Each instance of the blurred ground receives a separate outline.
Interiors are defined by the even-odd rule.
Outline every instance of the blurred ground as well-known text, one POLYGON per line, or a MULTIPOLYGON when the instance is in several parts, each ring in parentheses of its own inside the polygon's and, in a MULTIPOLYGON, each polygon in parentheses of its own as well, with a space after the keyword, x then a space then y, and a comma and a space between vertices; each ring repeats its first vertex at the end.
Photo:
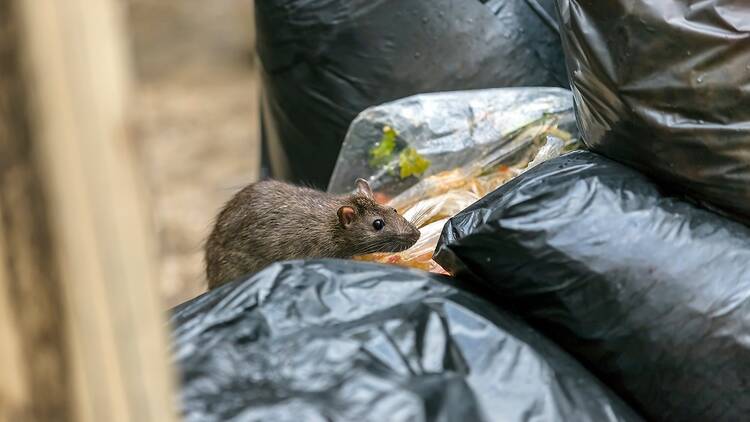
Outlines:
POLYGON ((171 307, 202 292, 205 288, 202 259, 202 242, 219 207, 241 186, 257 178, 259 165, 257 108, 258 96, 253 59, 254 36, 253 29, 252 0, 127 0, 132 50, 135 62, 137 82, 134 104, 134 141, 141 158, 152 197, 154 222, 159 234, 160 248, 160 285, 165 306, 171 307))

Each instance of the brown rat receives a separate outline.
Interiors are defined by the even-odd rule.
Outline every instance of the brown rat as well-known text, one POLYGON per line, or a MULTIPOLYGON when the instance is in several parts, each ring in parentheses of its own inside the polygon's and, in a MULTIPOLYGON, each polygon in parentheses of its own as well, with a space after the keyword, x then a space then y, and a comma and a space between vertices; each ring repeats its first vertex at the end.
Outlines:
POLYGON ((206 272, 209 290, 248 273, 255 272, 276 261, 304 258, 346 258, 376 252, 398 252, 409 248, 418 240, 420 233, 416 227, 397 213, 395 209, 377 204, 369 185, 364 179, 358 179, 355 184, 357 189, 353 195, 334 195, 312 189, 270 180, 258 182, 245 187, 228 202, 219 214, 212 232, 208 238, 205 247, 206 272))

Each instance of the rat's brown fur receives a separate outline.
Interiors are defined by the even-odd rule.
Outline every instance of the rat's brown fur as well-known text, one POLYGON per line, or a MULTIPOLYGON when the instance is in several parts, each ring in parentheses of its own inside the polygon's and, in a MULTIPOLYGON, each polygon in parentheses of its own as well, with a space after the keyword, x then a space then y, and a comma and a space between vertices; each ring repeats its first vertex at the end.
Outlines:
POLYGON ((375 252, 398 252, 410 247, 419 239, 419 230, 392 209, 381 205, 374 201, 369 185, 362 179, 357 181, 358 193, 346 196, 336 196, 312 189, 274 181, 262 181, 247 186, 233 197, 220 212, 205 247, 206 271, 209 289, 258 270, 276 261, 303 258, 345 258, 375 252), (386 224, 380 232, 374 229, 372 222, 381 218, 386 224), (342 208, 350 207, 351 218, 341 217, 342 208))

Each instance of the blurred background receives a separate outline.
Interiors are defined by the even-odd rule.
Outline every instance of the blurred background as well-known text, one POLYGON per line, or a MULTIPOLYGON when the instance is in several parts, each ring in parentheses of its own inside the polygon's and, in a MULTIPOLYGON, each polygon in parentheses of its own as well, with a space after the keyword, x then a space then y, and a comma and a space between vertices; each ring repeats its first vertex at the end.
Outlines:
POLYGON ((132 101, 133 132, 131 137, 150 192, 153 221, 158 233, 159 260, 158 265, 159 290, 165 307, 171 307, 205 291, 202 256, 202 243, 220 206, 240 187, 256 179, 259 172, 258 86, 254 54, 253 0, 127 0, 128 31, 135 70, 136 86, 132 101))

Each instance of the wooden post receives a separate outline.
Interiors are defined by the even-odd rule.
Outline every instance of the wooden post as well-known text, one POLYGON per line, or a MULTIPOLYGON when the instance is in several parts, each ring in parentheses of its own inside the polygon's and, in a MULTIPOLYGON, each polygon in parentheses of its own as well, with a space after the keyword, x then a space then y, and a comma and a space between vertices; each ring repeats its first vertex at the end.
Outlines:
POLYGON ((12 421, 173 421, 175 406, 168 360, 167 335, 157 296, 154 242, 127 134, 127 108, 130 79, 120 2, 113 0, 11 0, 0 3, 0 363, 0 419, 12 421))

